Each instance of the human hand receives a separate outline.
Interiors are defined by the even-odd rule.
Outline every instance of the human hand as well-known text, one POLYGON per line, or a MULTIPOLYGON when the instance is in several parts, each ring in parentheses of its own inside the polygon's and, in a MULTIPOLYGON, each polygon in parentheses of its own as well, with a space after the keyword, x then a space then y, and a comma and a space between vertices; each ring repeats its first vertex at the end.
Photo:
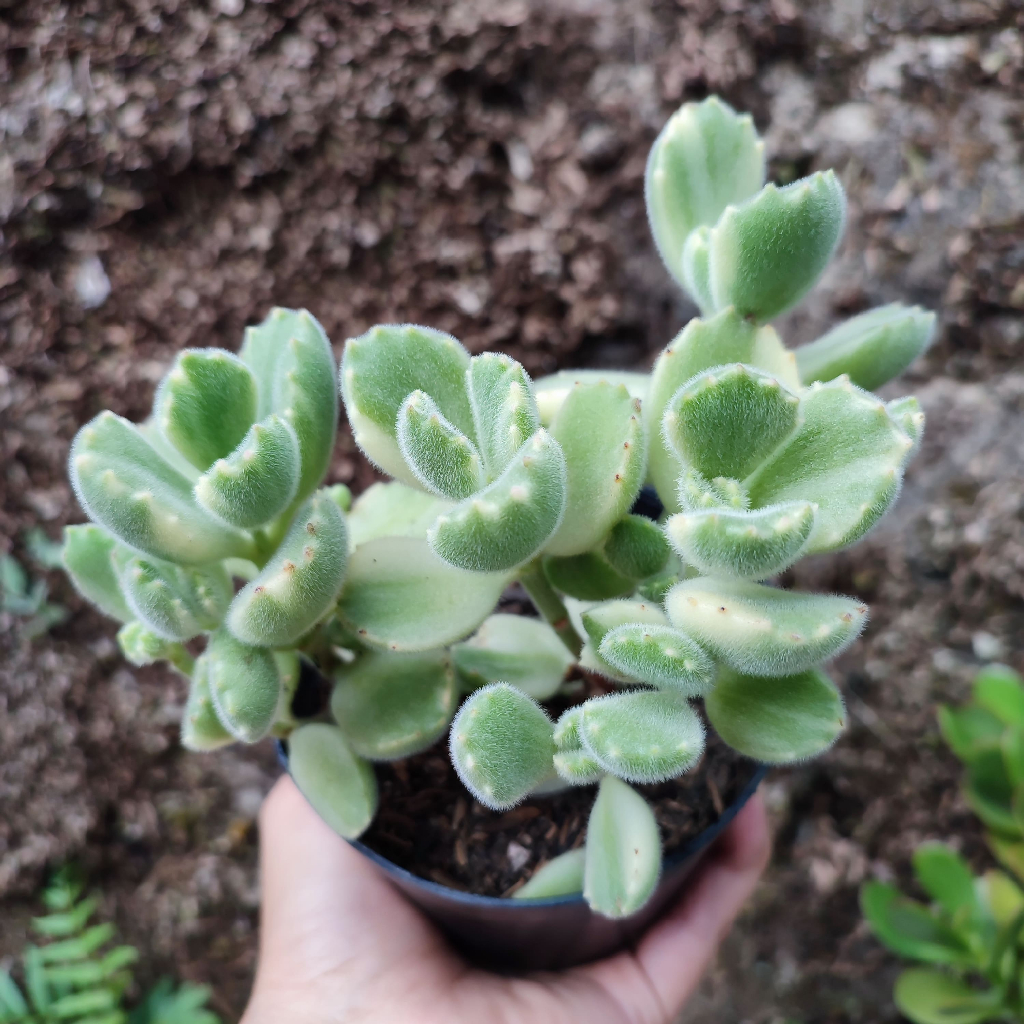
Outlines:
POLYGON ((447 944, 440 934, 379 872, 375 866, 325 825, 287 776, 269 794, 260 815, 262 908, 260 954, 256 983, 241 1024, 442 1024, 668 1024, 693 992, 709 962, 768 861, 770 847, 765 811, 758 795, 746 805, 708 857, 682 902, 645 935, 636 949, 568 971, 517 978, 500 977, 469 966, 447 944))

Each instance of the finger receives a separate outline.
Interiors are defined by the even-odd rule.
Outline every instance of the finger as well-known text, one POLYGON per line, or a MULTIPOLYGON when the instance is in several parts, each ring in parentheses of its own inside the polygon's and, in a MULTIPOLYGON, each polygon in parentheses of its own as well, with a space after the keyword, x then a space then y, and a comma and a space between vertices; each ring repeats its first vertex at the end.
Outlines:
POLYGON ((637 958, 669 1017, 673 1017, 696 988, 703 974, 740 910, 754 890, 770 856, 770 836, 763 801, 756 794, 737 816, 704 866, 695 884, 676 908, 644 937, 636 953, 637 958))

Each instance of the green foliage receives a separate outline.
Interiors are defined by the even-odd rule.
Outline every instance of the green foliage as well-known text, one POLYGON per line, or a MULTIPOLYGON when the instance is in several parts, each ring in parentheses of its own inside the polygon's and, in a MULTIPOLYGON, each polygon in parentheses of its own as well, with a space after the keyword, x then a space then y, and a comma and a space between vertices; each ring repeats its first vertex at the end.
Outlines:
POLYGON ((1006 834, 989 833, 989 846, 1010 873, 992 869, 977 878, 961 854, 940 843, 930 842, 919 847, 913 857, 914 876, 930 903, 913 900, 891 885, 873 882, 861 888, 861 906, 875 937, 896 954, 930 966, 905 970, 897 980, 893 996, 900 1011, 915 1024, 974 1024, 1024 1019, 1024 855, 1024 832, 1016 820, 1018 780, 1015 773, 1017 740, 1024 737, 1024 681, 1006 666, 991 665, 976 676, 972 703, 958 709, 941 708, 939 719, 944 736, 968 769, 967 794, 988 827, 1003 826, 1006 834), (972 793, 982 778, 986 784, 982 805, 972 793))
POLYGON ((528 882, 512 894, 514 899, 547 899, 581 893, 583 886, 585 863, 585 849, 577 848, 560 855, 538 868, 528 882))
POLYGON ((69 611, 61 605, 47 601, 48 586, 45 580, 39 579, 30 584, 28 576, 22 566, 13 556, 3 554, 0 558, 0 611, 7 612, 24 619, 19 631, 26 637, 31 638, 41 635, 67 619, 69 611))
POLYGON ((110 946, 116 932, 112 924, 89 924, 100 902, 96 897, 82 897, 84 887, 76 871, 68 867, 58 871, 41 896, 50 913, 33 921, 33 931, 44 940, 42 945, 28 945, 22 955, 23 988, 9 973, 0 970, 0 1024, 219 1024, 219 1018, 205 1008, 211 992, 205 987, 186 983, 176 987, 170 979, 162 979, 132 1011, 126 1006, 126 993, 133 983, 132 965, 139 959, 137 950, 129 946, 110 946))
MULTIPOLYGON (((344 343, 337 382, 330 344, 310 313, 279 308, 246 332, 239 358, 215 349, 183 352, 158 390, 153 415, 138 427, 105 411, 79 432, 71 456, 71 480, 93 525, 68 529, 63 560, 78 590, 121 623, 121 648, 136 665, 165 659, 192 680, 181 740, 196 751, 270 735, 291 741, 291 768, 303 791, 338 832, 354 838, 368 825, 377 802, 370 761, 405 757, 439 740, 450 720, 449 754, 476 799, 500 809, 555 786, 602 783, 585 853, 587 898, 596 910, 616 917, 639 909, 657 879, 661 849, 651 812, 622 780, 666 780, 690 769, 704 750, 703 721, 687 701, 699 699, 724 740, 751 757, 781 763, 814 756, 834 741, 845 723, 841 696, 818 666, 856 640, 868 611, 855 599, 795 592, 770 582, 804 555, 836 550, 858 541, 894 502, 924 422, 911 396, 884 404, 864 389, 901 370, 930 337, 932 322, 923 311, 889 307, 854 319, 794 355, 767 321, 799 300, 821 273, 841 234, 845 199, 831 171, 781 189, 765 182, 764 152, 752 122, 713 97, 677 111, 652 148, 645 184, 652 232, 667 267, 703 310, 659 354, 651 371, 567 370, 533 382, 522 364, 499 352, 472 356, 453 336, 424 326, 379 325, 344 343), (391 481, 370 486, 355 500, 344 484, 324 485, 335 435, 338 390, 357 446, 391 481), (332 717, 297 718, 300 665, 335 680, 332 717), (556 728, 538 701, 572 697, 597 677, 627 690, 565 708, 556 728), (646 482, 667 510, 660 522, 630 513, 646 482), (528 597, 541 618, 506 614, 528 597)), ((1022 815, 1013 789, 1024 776, 1024 739, 1005 738, 995 696, 966 723, 951 724, 963 749, 981 748, 971 774, 971 798, 1009 843, 1022 815)), ((541 892, 570 883, 537 880, 541 892)))

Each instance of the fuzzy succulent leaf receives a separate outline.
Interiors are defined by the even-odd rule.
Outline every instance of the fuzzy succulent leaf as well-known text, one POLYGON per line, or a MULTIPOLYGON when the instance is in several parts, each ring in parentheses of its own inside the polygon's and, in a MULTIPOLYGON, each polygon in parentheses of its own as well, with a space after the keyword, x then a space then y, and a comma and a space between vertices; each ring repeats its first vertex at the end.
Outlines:
POLYGON ((172 661, 176 663, 186 663, 189 656, 180 643, 168 640, 154 632, 138 621, 131 621, 122 626, 117 635, 118 645, 125 659, 134 665, 141 667, 163 660, 172 661))
POLYGON ((566 463, 561 448, 546 430, 540 429, 523 446, 499 478, 475 495, 440 516, 428 532, 428 539, 434 552, 451 566, 480 573, 497 573, 510 570, 534 557, 559 527, 566 506, 566 463))
POLYGON ((679 456, 684 465, 692 467, 707 479, 724 478, 743 480, 760 465, 792 433, 798 422, 800 399, 773 376, 743 364, 732 364, 705 371, 679 390, 668 403, 662 422, 663 438, 679 456))
POLYGON ((692 468, 687 467, 679 477, 677 491, 678 505, 685 511, 696 511, 715 509, 742 510, 749 508, 750 503, 749 494, 741 482, 725 477, 718 477, 709 481, 692 468))
POLYGON ((910 439, 912 443, 911 455, 917 451, 920 446, 925 429, 926 417, 916 397, 907 396, 887 402, 886 408, 892 418, 910 439))
POLYGON ((533 389, 542 426, 549 427, 562 404, 577 384, 590 384, 604 381, 610 384, 625 386, 632 397, 643 403, 646 399, 650 382, 650 374, 636 371, 579 368, 559 371, 554 374, 533 381, 533 389))
POLYGON ((709 234, 711 295, 718 310, 733 305, 739 314, 766 323, 797 303, 815 283, 837 247, 845 224, 846 204, 844 190, 831 169, 797 181, 780 189, 771 183, 740 205, 727 207, 709 234))
POLYGON ((582 893, 585 861, 585 849, 580 848, 568 851, 552 859, 537 869, 527 883, 511 894, 513 899, 548 899, 582 893))
POLYGON ((666 444, 661 433, 662 419, 672 397, 699 373, 724 364, 741 363, 757 368, 773 376, 790 389, 798 388, 800 383, 793 354, 787 351, 772 327, 758 327, 729 308, 708 319, 692 319, 657 358, 653 368, 648 396, 642 407, 645 429, 649 438, 649 475, 668 512, 680 511, 675 490, 681 467, 678 457, 666 444))
POLYGON ((397 419, 396 435, 403 458, 421 485, 427 490, 452 500, 460 500, 468 497, 485 485, 485 473, 480 454, 472 441, 445 418, 431 397, 418 389, 411 393, 400 408, 397 419))
POLYGON ((180 734, 182 746, 195 752, 212 751, 235 742, 235 737, 225 729, 217 714, 210 691, 208 658, 202 654, 195 663, 187 699, 182 718, 180 734))
POLYGON ((653 602, 630 600, 610 600, 595 605, 582 612, 581 621, 587 636, 595 648, 599 646, 609 632, 622 625, 633 624, 668 625, 668 619, 660 606, 653 602))
POLYGON ((259 400, 256 418, 262 421, 272 414, 280 415, 294 430, 298 441, 301 466, 298 488, 293 501, 298 504, 317 488, 328 469, 337 431, 338 405, 335 363, 330 343, 322 327, 308 311, 275 308, 259 326, 247 328, 240 356, 257 378, 259 400))
POLYGON ((285 646, 293 643, 313 626, 331 607, 343 583, 348 557, 348 547, 345 519, 337 505, 324 492, 317 492, 302 506, 274 555, 260 573, 235 596, 228 613, 227 626, 240 641, 256 646, 285 646))
POLYGON ((354 664, 339 671, 331 699, 331 713, 355 753, 371 761, 388 761, 409 756, 429 747, 445 732, 455 712, 458 695, 454 671, 442 653, 399 654, 371 652, 359 658, 354 664))
POLYGON ((584 672, 598 675, 610 681, 624 685, 634 685, 636 681, 608 664, 598 653, 595 646, 592 642, 588 641, 583 644, 579 657, 578 662, 584 672))
POLYGON ((236 356, 222 349, 187 349, 179 353, 172 367, 159 386, 154 402, 154 414, 162 434, 189 462, 200 470, 205 470, 217 460, 226 456, 238 446, 257 416, 257 383, 249 368, 236 356))
POLYGON ((745 675, 723 668, 714 687, 705 698, 705 709, 711 724, 729 746, 750 758, 772 764, 790 763, 815 757, 829 748, 845 727, 846 719, 842 698, 832 681, 822 672, 814 669, 785 677, 745 675))
POLYGON ((819 553, 847 546, 862 537, 895 501, 901 484, 903 465, 912 448, 912 442, 893 420, 882 402, 842 378, 826 384, 814 384, 802 394, 800 404, 801 422, 785 444, 746 481, 754 508, 795 500, 813 502, 818 506, 814 530, 806 548, 807 553, 819 553))
POLYGON ((267 523, 286 509, 297 493, 300 477, 301 459, 297 435, 292 427, 277 414, 272 414, 252 426, 234 451, 217 461, 199 478, 194 487, 195 498, 201 506, 235 527, 252 529, 267 523))
POLYGON ((364 642, 375 647, 396 651, 419 651, 440 647, 462 639, 474 631, 494 607, 508 581, 507 574, 472 573, 451 566, 436 557, 424 539, 413 537, 380 537, 364 543, 353 552, 338 607, 341 620, 364 642))
POLYGON ((297 786, 321 818, 339 835, 350 840, 357 838, 369 825, 376 811, 378 799, 377 783, 372 767, 354 753, 340 729, 327 723, 311 723, 302 726, 290 735, 288 744, 290 773, 297 786))
POLYGON ((682 249, 681 266, 681 283, 701 311, 702 315, 709 316, 715 312, 715 303, 711 292, 710 271, 710 252, 709 248, 710 228, 706 226, 696 228, 688 237, 682 249))
POLYGON ((683 560, 707 575, 726 575, 758 580, 780 573, 799 557, 814 528, 816 508, 813 503, 793 501, 755 510, 713 509, 680 513, 669 518, 664 527, 670 542, 683 560))
POLYGON ((576 385, 569 393, 551 424, 550 433, 564 453, 566 465, 566 510, 558 529, 545 546, 546 554, 565 557, 583 553, 595 547, 631 507, 643 483, 645 468, 645 449, 639 402, 631 396, 625 386, 598 382, 576 385))
POLYGON ((127 603, 137 618, 156 634, 168 640, 183 641, 216 628, 223 618, 233 593, 230 577, 221 565, 216 563, 200 567, 179 566, 166 561, 137 556, 127 560, 120 569, 120 580, 127 603))
POLYGON ((372 483, 355 501, 347 518, 350 549, 354 550, 368 541, 382 537, 417 537, 425 539, 429 528, 440 514, 452 508, 452 503, 433 495, 396 481, 372 483))
POLYGON ((429 394, 447 421, 471 439, 474 435, 473 420, 466 388, 466 375, 471 357, 457 340, 444 332, 407 324, 403 325, 378 325, 363 335, 347 340, 343 353, 341 371, 341 393, 356 442, 370 461, 398 480, 418 487, 418 482, 403 458, 396 435, 397 416, 402 405, 412 391, 422 390, 429 394))
POLYGON ((520 364, 504 354, 485 353, 471 359, 466 375, 467 388, 475 430, 484 464, 491 479, 498 478, 529 438, 533 436, 541 425, 528 374, 520 364))
POLYGON ((521 801, 538 785, 553 774, 553 725, 541 707, 524 693, 505 683, 495 683, 475 691, 462 705, 452 724, 450 738, 451 760, 463 784, 484 805, 496 810, 508 809, 521 801))
POLYGON ((682 581, 668 593, 665 605, 671 623, 692 637, 716 658, 740 672, 773 677, 800 673, 839 653, 855 640, 867 621, 867 607, 853 598, 788 591, 742 580, 723 578, 701 577, 682 581))
POLYGON ((819 339, 796 350, 797 362, 803 384, 829 381, 844 374, 857 386, 872 391, 902 373, 931 343, 935 330, 935 314, 918 306, 906 307, 899 303, 892 303, 860 314, 840 324, 819 339))
POLYGON ((162 458, 133 424, 109 411, 101 413, 77 433, 70 454, 70 478, 80 503, 90 517, 128 545, 153 556, 185 564, 201 564, 232 556, 249 557, 253 549, 252 539, 213 516, 195 502, 191 481, 162 458))
POLYGON ((592 909, 609 918, 627 918, 645 904, 655 889, 661 872, 661 838, 653 812, 642 796, 615 776, 605 776, 601 781, 598 794, 589 817, 585 850, 584 897, 592 909))
POLYGON ((627 781, 638 783, 653 783, 673 778, 689 770, 699 760, 704 748, 704 730, 700 719, 681 695, 677 693, 637 690, 590 699, 583 704, 578 730, 582 744, 605 770, 627 781))
POLYGON ((571 785, 588 785, 601 779, 606 771, 590 751, 584 747, 579 733, 584 705, 580 704, 572 707, 565 711, 555 724, 554 738, 556 749, 553 760, 555 769, 560 778, 571 785))
POLYGON ((653 575, 665 568, 669 558, 670 550, 663 530, 652 520, 640 515, 627 515, 612 528, 603 546, 603 556, 615 570, 624 576, 639 580, 653 575))
POLYGON ((211 635, 205 654, 210 694, 219 720, 228 732, 242 742, 255 743, 269 732, 279 705, 281 683, 278 668, 271 652, 263 647, 250 646, 240 642, 225 629, 220 629, 211 635))
POLYGON ((618 572, 598 550, 565 557, 546 556, 543 560, 543 571, 548 581, 557 591, 582 601, 600 601, 632 594, 636 584, 635 580, 618 572))
POLYGON ((601 642, 597 650, 602 659, 625 675, 640 682, 689 697, 700 696, 707 692, 714 682, 714 662, 698 644, 684 633, 667 625, 658 625, 632 623, 619 626, 609 632, 601 642))
POLYGON ((123 623, 132 619, 132 613, 128 607, 112 559, 112 554, 117 542, 111 534, 101 527, 89 524, 64 527, 63 565, 76 589, 86 599, 94 604, 105 614, 123 623))
POLYGON ((714 225, 727 205, 744 201, 762 187, 765 175, 764 143, 759 140, 750 115, 737 113, 719 98, 712 96, 699 103, 685 103, 669 120, 655 141, 648 159, 645 177, 645 197, 652 233, 663 260, 674 277, 683 284, 679 261, 687 238, 697 227, 714 225))
POLYGON ((546 700, 556 693, 574 659, 555 631, 544 621, 519 615, 495 614, 488 618, 472 638, 451 648, 452 662, 462 677, 473 687, 501 681, 511 684, 536 700, 546 700))

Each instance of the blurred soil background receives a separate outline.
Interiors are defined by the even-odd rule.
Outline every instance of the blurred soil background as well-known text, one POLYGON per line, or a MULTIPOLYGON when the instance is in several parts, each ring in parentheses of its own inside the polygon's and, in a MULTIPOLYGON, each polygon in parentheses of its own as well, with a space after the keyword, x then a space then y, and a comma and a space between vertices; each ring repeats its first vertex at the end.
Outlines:
MULTIPOLYGON (((810 766, 774 773, 767 789, 778 838, 770 875, 684 1019, 689 1022, 889 1021, 896 964, 867 934, 857 911, 857 886, 867 877, 907 879, 909 852, 926 837, 947 839, 987 866, 978 826, 958 793, 958 768, 935 729, 936 703, 964 698, 975 667, 992 657, 1022 667, 1024 627, 1024 5, 1012 0, 449 0, 443 3, 214 0, 0 0, 0 536, 37 577, 22 538, 35 523, 56 540, 64 523, 82 520, 65 478, 66 449, 77 427, 104 407, 140 420, 172 355, 185 345, 238 347, 242 329, 276 303, 312 309, 336 344, 380 320, 418 321, 454 332, 472 351, 501 346, 538 376, 564 366, 644 366, 695 311, 672 285, 649 240, 641 193, 645 155, 660 125, 681 101, 716 92, 756 117, 779 182, 834 164, 850 195, 849 227, 839 256, 810 300, 778 326, 791 345, 812 339, 839 318, 896 298, 940 310, 940 332, 932 351, 885 396, 917 391, 929 416, 928 434, 894 515, 854 550, 800 566, 800 584, 857 593, 873 605, 868 633, 835 667, 849 704, 851 728, 832 753, 810 766)), ((47 573, 53 597, 73 611, 69 621, 33 641, 10 614, 0 619, 0 959, 19 950, 46 869, 72 857, 85 865, 126 937, 144 948, 144 977, 168 972, 214 985, 216 1010, 236 1021, 252 981, 257 903, 255 812, 278 771, 270 748, 184 755, 175 737, 186 689, 170 671, 132 669, 118 657, 112 624, 82 605, 58 572, 47 573)), ((330 479, 364 487, 370 476, 343 434, 330 479)))

